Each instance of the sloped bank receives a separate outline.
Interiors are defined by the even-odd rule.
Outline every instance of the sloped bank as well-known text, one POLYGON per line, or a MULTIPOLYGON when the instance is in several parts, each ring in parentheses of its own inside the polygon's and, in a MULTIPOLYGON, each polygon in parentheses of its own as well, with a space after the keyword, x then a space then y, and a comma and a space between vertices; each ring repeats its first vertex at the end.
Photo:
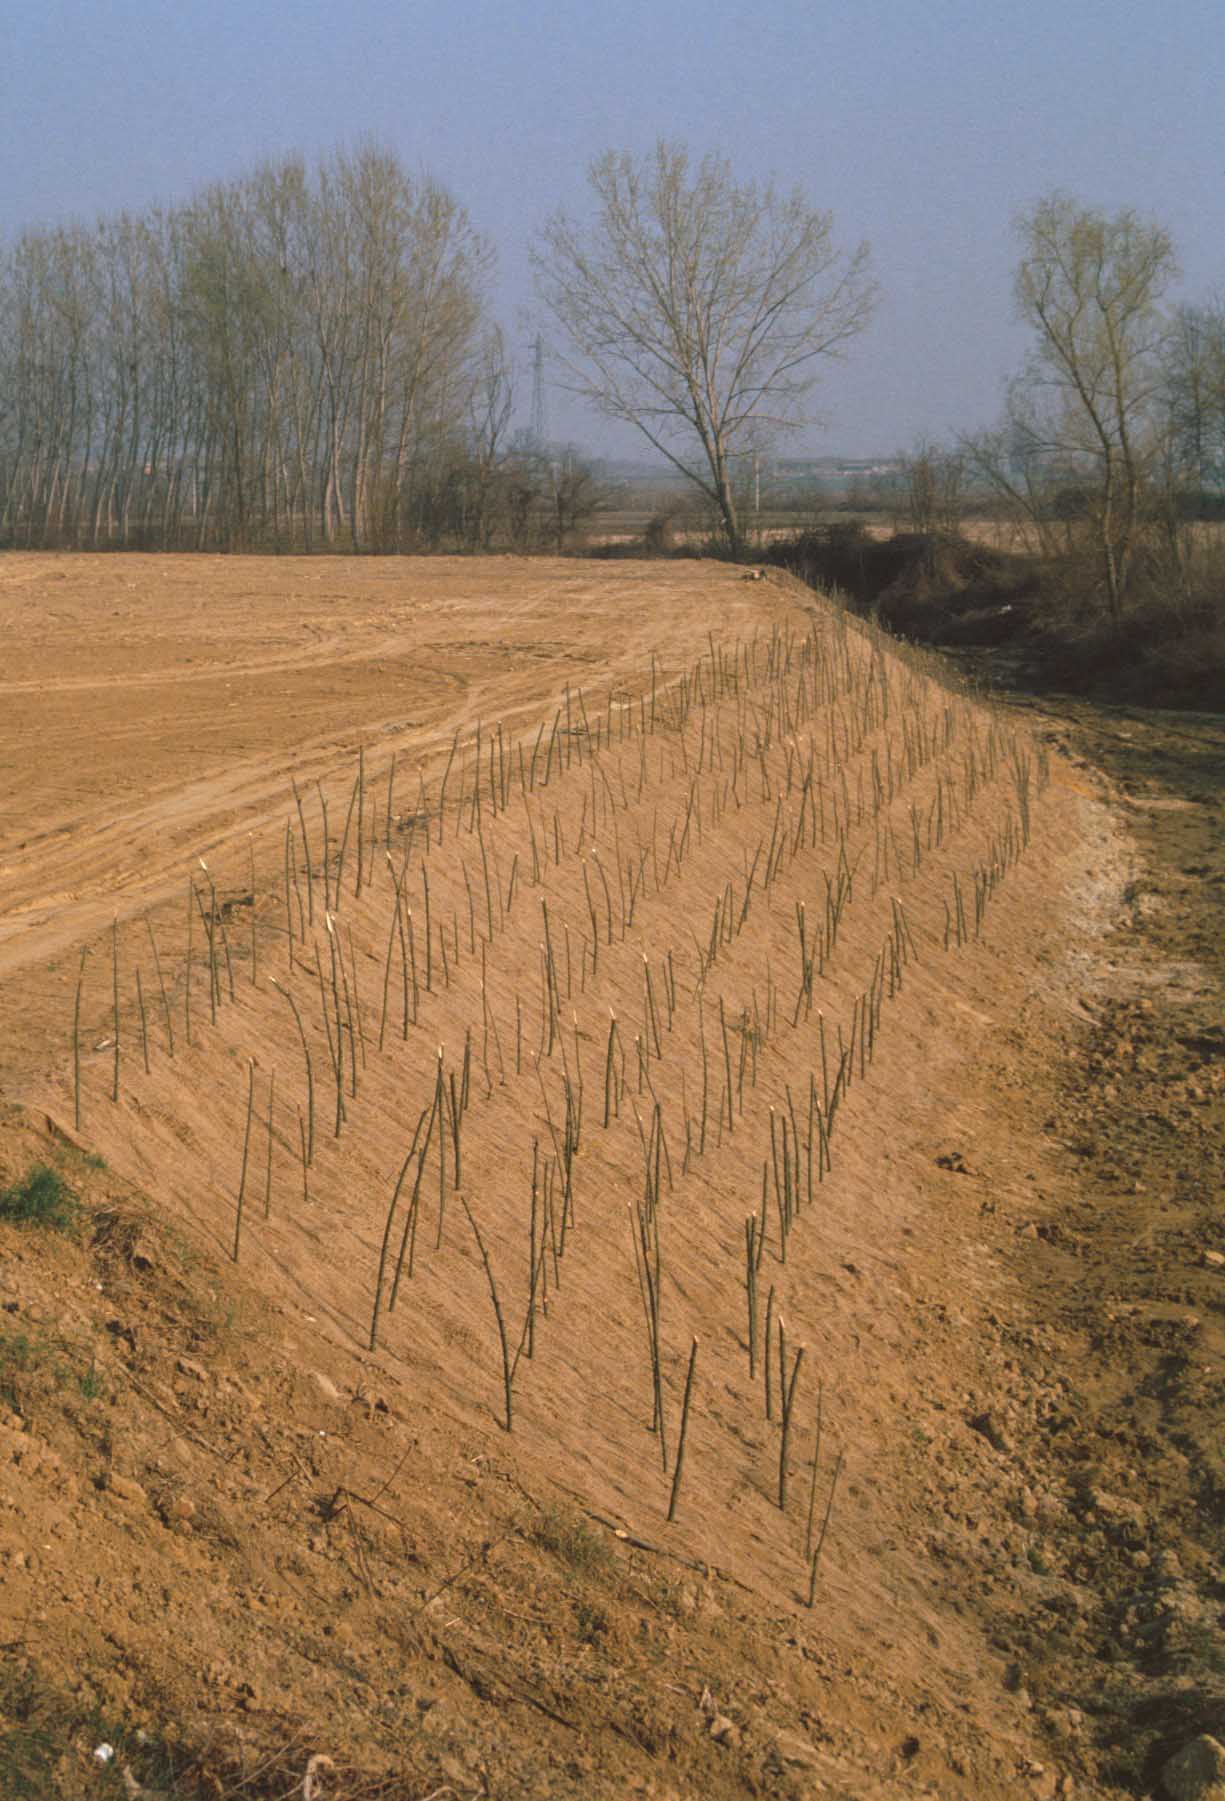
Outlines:
MULTIPOLYGON (((151 975, 143 1027, 131 960, 121 960, 120 1061, 106 1039, 115 1001, 101 945, 83 999, 81 1129, 71 1068, 45 1094, 47 1112, 153 1200, 199 1261, 174 1266, 177 1314, 161 1299, 160 1252, 77 1273, 73 1324, 124 1394, 101 1442, 29 1395, 28 1412, 80 1474, 65 1524, 13 1591, 38 1628, 23 1648, 105 1672, 119 1634, 126 1673, 116 1703, 179 1713, 258 1759, 295 1734, 405 1795, 438 1783, 525 1793, 680 1792, 1001 1795, 1068 1792, 1030 1704, 989 1639, 1000 1610, 1040 1592, 1025 1499, 1041 1463, 1000 1417, 1009 1379, 998 1322, 1025 1314, 1005 1253, 1037 1208, 1016 1113, 999 1137, 1000 1098, 1024 1096, 1063 1000, 1053 973, 1075 907, 1093 802, 1017 733, 833 613, 806 619, 778 592, 776 628, 738 645, 709 640, 682 670, 647 670, 633 691, 556 697, 537 734, 461 733, 452 762, 368 817, 387 770, 353 770, 336 783, 330 823, 288 802, 290 868, 196 872, 190 963, 180 913, 155 918, 175 1055, 151 975), (103 1625, 80 1619, 81 1553, 95 1529, 124 1603, 103 1625), (180 1482, 209 1510, 206 1555, 181 1570, 170 1523, 180 1482), (131 1552, 137 1544, 175 1599, 176 1674, 131 1552), (685 1465, 670 1526, 685 1370, 695 1335, 700 1354, 685 1465), (99 1514, 113 1474, 155 1499, 154 1518, 99 1514), (832 1512, 809 1611, 810 1496, 832 1512), (329 1709, 308 1666, 316 1655, 350 1685, 351 1706, 329 1709), (797 1401, 786 1448, 779 1412, 782 1352, 797 1401), (444 1745, 423 1729, 441 1694, 452 1711, 444 1745), (499 1325, 515 1353, 507 1417, 499 1325), (663 1604, 672 1566, 698 1581, 663 1604)), ((64 1273, 31 1257, 13 1299, 42 1309, 64 1273)))

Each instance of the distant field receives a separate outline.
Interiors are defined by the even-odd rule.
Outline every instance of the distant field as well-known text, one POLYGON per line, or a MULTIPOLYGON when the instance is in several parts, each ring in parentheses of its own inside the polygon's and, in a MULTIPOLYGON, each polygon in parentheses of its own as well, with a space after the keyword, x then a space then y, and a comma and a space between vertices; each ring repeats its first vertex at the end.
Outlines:
MULTIPOLYGON (((758 529, 746 522, 749 547, 786 540, 807 530, 858 524, 870 536, 881 541, 910 528, 903 517, 889 518, 877 513, 858 514, 821 508, 814 512, 768 513, 758 529)), ((1029 554, 1036 549, 1032 531, 1014 522, 969 515, 960 521, 958 529, 964 538, 1017 554, 1029 554)), ((653 514, 650 508, 620 510, 599 515, 586 535, 588 544, 626 544, 640 540, 653 514)), ((1205 550, 1217 550, 1225 541, 1225 521, 1199 521, 1185 528, 1188 545, 1205 550)), ((674 535, 675 542, 694 545, 703 541, 708 535, 698 526, 686 526, 682 517, 678 520, 674 535)))

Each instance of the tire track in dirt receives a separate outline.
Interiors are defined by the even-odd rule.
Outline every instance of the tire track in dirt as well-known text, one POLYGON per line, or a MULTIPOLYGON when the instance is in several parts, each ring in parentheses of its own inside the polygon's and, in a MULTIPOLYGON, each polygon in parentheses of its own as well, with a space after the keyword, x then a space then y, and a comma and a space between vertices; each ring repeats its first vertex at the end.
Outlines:
POLYGON ((677 666, 707 619, 713 594, 728 630, 751 633, 778 616, 782 584, 745 584, 736 570, 702 564, 641 566, 507 559, 368 560, 15 555, 0 573, 0 626, 16 646, 4 691, 11 702, 0 714, 0 995, 15 1026, 0 1054, 0 1085, 43 1055, 63 1027, 47 1010, 46 968, 106 929, 117 907, 122 920, 168 901, 197 855, 232 856, 254 835, 259 869, 275 868, 290 778, 341 795, 335 774, 361 742, 432 774, 459 729, 480 717, 514 728, 536 718, 549 694, 592 678, 640 681, 654 654, 663 673, 677 666), (242 645, 267 639, 270 628, 286 642, 309 636, 310 649, 272 658, 242 645), (190 650, 206 667, 158 672, 147 665, 190 650), (190 713, 182 697, 207 691, 214 704, 190 713), (101 676, 90 671, 98 654, 117 665, 101 676), (252 741, 269 745, 262 755, 243 751, 252 741))

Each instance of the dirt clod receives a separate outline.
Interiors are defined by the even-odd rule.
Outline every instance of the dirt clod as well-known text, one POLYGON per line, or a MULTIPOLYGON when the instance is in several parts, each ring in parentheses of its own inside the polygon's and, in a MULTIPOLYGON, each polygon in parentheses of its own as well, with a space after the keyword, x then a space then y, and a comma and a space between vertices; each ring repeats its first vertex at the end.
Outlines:
POLYGON ((1162 1785, 1171 1801, 1225 1801, 1225 1746, 1209 1734, 1202 1734, 1185 1745, 1162 1769, 1162 1785))

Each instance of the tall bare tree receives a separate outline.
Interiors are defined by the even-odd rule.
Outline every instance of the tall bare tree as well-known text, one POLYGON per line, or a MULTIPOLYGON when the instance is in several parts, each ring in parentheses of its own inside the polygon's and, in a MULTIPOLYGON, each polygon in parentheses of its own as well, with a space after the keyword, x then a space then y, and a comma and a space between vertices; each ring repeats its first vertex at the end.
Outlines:
POLYGON ((965 459, 960 451, 944 448, 921 438, 914 450, 899 458, 904 517, 911 530, 926 535, 957 532, 961 522, 965 468, 965 459))
POLYGON ((866 245, 845 255, 835 247, 831 214, 814 209, 799 191, 783 195, 772 186, 737 182, 726 159, 709 154, 694 167, 684 145, 662 141, 642 160, 610 151, 591 164, 588 181, 596 204, 595 219, 584 226, 560 211, 545 225, 532 257, 541 297, 566 336, 571 386, 607 417, 629 422, 716 507, 729 545, 738 550, 743 538, 735 499, 734 460, 750 433, 761 436, 799 424, 823 360, 839 353, 870 320, 875 294, 866 245))
POLYGON ((362 549, 411 543, 413 494, 438 485, 436 466, 463 446, 482 339, 484 284, 491 254, 457 202, 433 181, 409 177, 389 153, 370 146, 308 168, 292 156, 206 190, 169 211, 101 220, 96 227, 27 232, 0 255, 0 543, 188 544, 203 548, 309 548, 320 539, 362 549))
POLYGON ((1026 414, 1021 421, 1036 449, 1084 479, 1102 581, 1111 615, 1117 622, 1140 526, 1146 477, 1158 443, 1155 422, 1168 322, 1162 303, 1177 270, 1173 245, 1166 231, 1128 209, 1110 216, 1059 194, 1040 200, 1017 221, 1023 254, 1016 276, 1017 304, 1036 339, 1025 390, 1017 390, 1026 414))
POLYGON ((1200 503, 1208 493, 1218 494, 1225 486, 1225 302, 1219 301, 1204 305, 1180 307, 1174 315, 1165 360, 1163 398, 1168 414, 1171 464, 1181 480, 1197 489, 1200 503))

